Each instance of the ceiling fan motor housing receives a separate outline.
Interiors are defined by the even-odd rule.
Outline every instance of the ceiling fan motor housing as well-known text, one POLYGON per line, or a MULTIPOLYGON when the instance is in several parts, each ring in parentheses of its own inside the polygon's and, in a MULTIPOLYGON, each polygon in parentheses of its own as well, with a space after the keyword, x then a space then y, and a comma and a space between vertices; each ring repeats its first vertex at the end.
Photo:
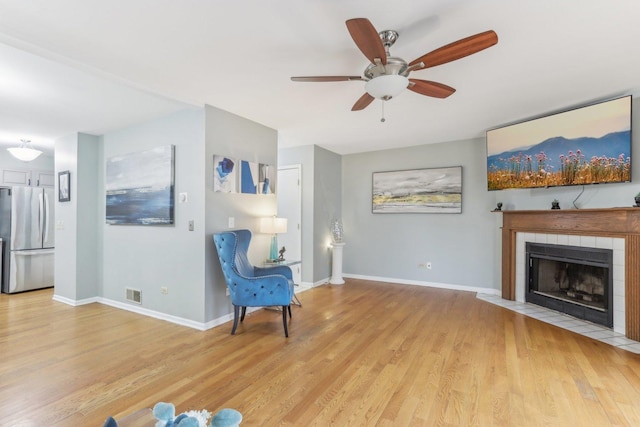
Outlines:
POLYGON ((365 69, 364 74, 366 78, 371 79, 375 78, 382 75, 392 75, 394 74, 404 76, 406 77, 409 73, 407 63, 402 58, 394 57, 387 57, 387 61, 386 65, 378 64, 371 64, 365 69))

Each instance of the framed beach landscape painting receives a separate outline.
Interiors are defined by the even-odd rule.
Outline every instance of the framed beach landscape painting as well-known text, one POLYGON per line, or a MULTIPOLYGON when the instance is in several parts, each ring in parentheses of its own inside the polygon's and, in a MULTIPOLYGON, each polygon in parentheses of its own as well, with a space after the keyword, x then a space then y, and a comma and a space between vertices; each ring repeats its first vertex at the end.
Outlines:
POLYGON ((166 145, 143 151, 110 157, 106 163, 106 223, 114 225, 169 225, 174 223, 174 159, 175 145, 166 145))
POLYGON ((433 168, 380 172, 373 172, 372 213, 462 213, 462 166, 455 167, 433 168))

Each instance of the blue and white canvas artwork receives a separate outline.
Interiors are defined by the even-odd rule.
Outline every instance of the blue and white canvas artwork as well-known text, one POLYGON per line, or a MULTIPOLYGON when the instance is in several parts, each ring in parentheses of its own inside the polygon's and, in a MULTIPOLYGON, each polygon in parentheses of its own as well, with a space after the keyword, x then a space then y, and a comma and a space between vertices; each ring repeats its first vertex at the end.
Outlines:
POLYGON ((143 225, 169 225, 174 223, 174 161, 175 145, 166 145, 149 150, 111 157, 106 161, 106 223, 116 225, 128 224, 143 225))
POLYGON ((276 192, 275 184, 276 168, 273 166, 265 164, 259 164, 259 194, 275 194, 276 192))
POLYGON ((257 194, 258 188, 258 175, 259 165, 258 163, 241 160, 241 172, 240 177, 241 181, 240 185, 241 189, 241 193, 250 194, 257 194))
POLYGON ((462 201, 462 166, 434 168, 381 172, 373 172, 372 207, 372 213, 461 213, 462 201))
POLYGON ((235 193, 237 192, 238 171, 237 162, 235 159, 226 156, 214 155, 214 184, 213 186, 214 192, 235 193))

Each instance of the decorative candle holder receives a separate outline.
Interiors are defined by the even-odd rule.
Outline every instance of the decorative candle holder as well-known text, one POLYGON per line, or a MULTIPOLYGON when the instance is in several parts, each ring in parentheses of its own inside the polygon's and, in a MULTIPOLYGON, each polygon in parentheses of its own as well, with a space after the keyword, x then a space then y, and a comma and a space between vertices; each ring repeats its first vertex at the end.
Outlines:
POLYGON ((342 242, 344 237, 343 226, 342 222, 338 219, 334 219, 331 223, 331 229, 332 239, 334 243, 340 243, 342 242))

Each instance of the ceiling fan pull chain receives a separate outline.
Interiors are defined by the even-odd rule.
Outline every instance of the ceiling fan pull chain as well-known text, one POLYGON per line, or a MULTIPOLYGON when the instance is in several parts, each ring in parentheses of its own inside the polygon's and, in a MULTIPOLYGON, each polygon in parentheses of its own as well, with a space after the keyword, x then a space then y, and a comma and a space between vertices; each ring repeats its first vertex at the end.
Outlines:
POLYGON ((384 113, 384 109, 385 101, 383 100, 381 101, 382 105, 382 116, 380 121, 384 123, 385 122, 384 113))

